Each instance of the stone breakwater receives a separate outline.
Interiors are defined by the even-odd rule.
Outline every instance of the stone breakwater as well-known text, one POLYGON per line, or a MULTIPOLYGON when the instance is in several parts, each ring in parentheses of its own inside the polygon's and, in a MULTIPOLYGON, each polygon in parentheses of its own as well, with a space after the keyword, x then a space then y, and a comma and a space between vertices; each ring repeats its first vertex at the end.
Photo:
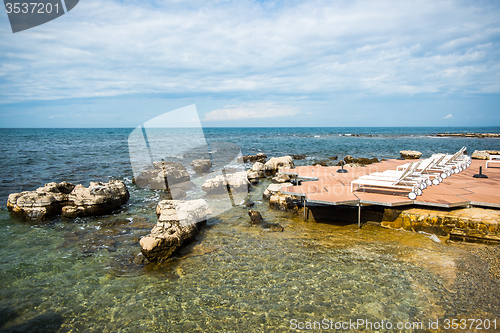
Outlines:
POLYGON ((66 182, 57 183, 53 182, 48 184, 33 191, 27 191, 19 193, 14 193, 9 195, 7 205, 8 210, 17 217, 39 220, 47 219, 57 215, 67 218, 72 218, 84 216, 92 216, 108 214, 117 209, 127 202, 130 196, 127 188, 123 181, 117 180, 112 180, 107 183, 97 182, 91 182, 89 187, 87 188, 80 184, 76 185, 66 182))
POLYGON ((436 136, 441 137, 457 137, 484 138, 496 138, 500 137, 500 133, 437 133, 436 136))

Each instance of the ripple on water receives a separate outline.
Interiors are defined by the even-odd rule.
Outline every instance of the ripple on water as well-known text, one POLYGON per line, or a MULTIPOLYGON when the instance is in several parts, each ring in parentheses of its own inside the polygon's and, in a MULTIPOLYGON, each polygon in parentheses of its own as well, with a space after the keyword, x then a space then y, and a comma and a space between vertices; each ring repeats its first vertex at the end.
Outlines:
MULTIPOLYGON (((373 321, 425 321, 429 318, 445 316, 462 301, 448 298, 454 282, 455 263, 459 258, 456 249, 444 244, 437 244, 419 234, 389 230, 367 224, 359 231, 356 225, 339 225, 304 222, 281 211, 271 210, 265 202, 258 202, 266 185, 262 184, 249 194, 266 220, 280 223, 286 230, 281 233, 265 233, 257 226, 249 225, 245 207, 235 207, 212 219, 194 241, 169 261, 142 266, 133 262, 139 250, 138 238, 148 233, 156 218, 154 213, 140 205, 131 205, 125 210, 110 216, 70 220, 55 220, 47 224, 34 225, 11 219, 7 212, 0 210, 0 308, 14 309, 16 316, 9 320, 6 327, 18 325, 45 313, 55 313, 62 318, 62 331, 137 331, 152 330, 182 332, 189 330, 280 331, 288 329, 290 319, 295 318, 302 321, 329 319, 337 321, 361 318, 373 321)), ((159 198, 159 194, 131 188, 132 202, 140 203, 149 198, 159 198)))

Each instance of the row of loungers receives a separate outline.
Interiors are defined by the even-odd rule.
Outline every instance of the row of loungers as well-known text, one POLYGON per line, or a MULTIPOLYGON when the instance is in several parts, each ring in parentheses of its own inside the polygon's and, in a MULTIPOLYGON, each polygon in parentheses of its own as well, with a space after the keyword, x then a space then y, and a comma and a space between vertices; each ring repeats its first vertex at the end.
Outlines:
POLYGON ((384 172, 377 172, 369 175, 363 176, 358 179, 351 182, 351 194, 356 184, 357 188, 364 187, 391 189, 398 189, 410 190, 408 196, 411 200, 415 200, 417 196, 421 195, 423 190, 429 186, 434 185, 438 185, 445 179, 454 173, 458 173, 464 170, 470 166, 471 160, 469 156, 465 155, 466 147, 464 146, 459 151, 452 155, 440 154, 433 154, 430 158, 409 163, 400 166, 395 170, 388 170, 384 172))

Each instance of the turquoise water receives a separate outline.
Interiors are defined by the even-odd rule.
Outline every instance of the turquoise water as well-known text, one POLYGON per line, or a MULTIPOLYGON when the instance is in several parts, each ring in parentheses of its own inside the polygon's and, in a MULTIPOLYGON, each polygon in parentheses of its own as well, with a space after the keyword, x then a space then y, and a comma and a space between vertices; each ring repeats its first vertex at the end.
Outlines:
MULTIPOLYGON (((156 220, 154 209, 163 193, 138 188, 131 183, 132 172, 128 158, 127 143, 128 129, 41 130, 0 130, 4 158, 0 160, 2 171, 1 198, 5 203, 8 193, 35 189, 46 182, 66 180, 87 185, 89 181, 123 179, 131 192, 131 200, 122 210, 108 216, 68 220, 57 218, 39 223, 15 219, 3 208, 0 213, 0 332, 28 331, 67 332, 185 332, 189 331, 268 332, 289 331, 292 318, 302 322, 328 320, 339 321, 358 320, 428 323, 428 319, 495 317, 500 312, 497 281, 485 276, 476 281, 473 273, 461 268, 462 261, 472 261, 478 269, 487 269, 484 262, 469 255, 464 246, 435 243, 423 235, 386 229, 368 223, 360 231, 355 224, 334 224, 305 222, 299 217, 271 209, 260 197, 269 182, 263 182, 248 195, 266 220, 280 223, 286 230, 282 233, 263 232, 260 227, 249 225, 246 208, 235 207, 211 219, 195 240, 168 262, 143 265, 133 262, 140 250, 139 239, 148 232, 156 220), (474 290, 474 296, 462 297, 460 289, 474 290), (473 278, 463 285, 465 272, 473 278)), ((236 142, 245 154, 261 151, 277 156, 283 153, 302 153, 320 158, 349 152, 355 156, 367 156, 372 152, 379 158, 397 154, 403 143, 396 143, 398 137, 411 147, 425 152, 437 140, 445 151, 454 151, 466 143, 473 149, 499 148, 497 139, 439 139, 428 137, 427 129, 408 135, 380 129, 377 137, 338 137, 337 129, 273 129, 239 129, 204 129, 207 140, 236 142), (296 147, 292 138, 281 141, 280 136, 301 135, 302 148, 296 147), (340 140, 366 140, 366 144, 351 146, 340 140)))

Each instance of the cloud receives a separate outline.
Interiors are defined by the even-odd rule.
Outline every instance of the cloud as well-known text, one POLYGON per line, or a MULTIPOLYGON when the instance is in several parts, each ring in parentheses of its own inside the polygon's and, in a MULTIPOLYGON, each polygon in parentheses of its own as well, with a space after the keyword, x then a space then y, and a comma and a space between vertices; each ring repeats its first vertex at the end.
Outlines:
POLYGON ((292 116, 298 114, 298 108, 285 105, 275 105, 271 103, 246 103, 239 105, 229 105, 225 106, 221 109, 217 109, 206 113, 205 116, 204 121, 219 121, 232 120, 257 119, 281 117, 292 116))
POLYGON ((449 119, 453 117, 453 115, 452 114, 448 114, 448 115, 443 118, 445 119, 449 119))

